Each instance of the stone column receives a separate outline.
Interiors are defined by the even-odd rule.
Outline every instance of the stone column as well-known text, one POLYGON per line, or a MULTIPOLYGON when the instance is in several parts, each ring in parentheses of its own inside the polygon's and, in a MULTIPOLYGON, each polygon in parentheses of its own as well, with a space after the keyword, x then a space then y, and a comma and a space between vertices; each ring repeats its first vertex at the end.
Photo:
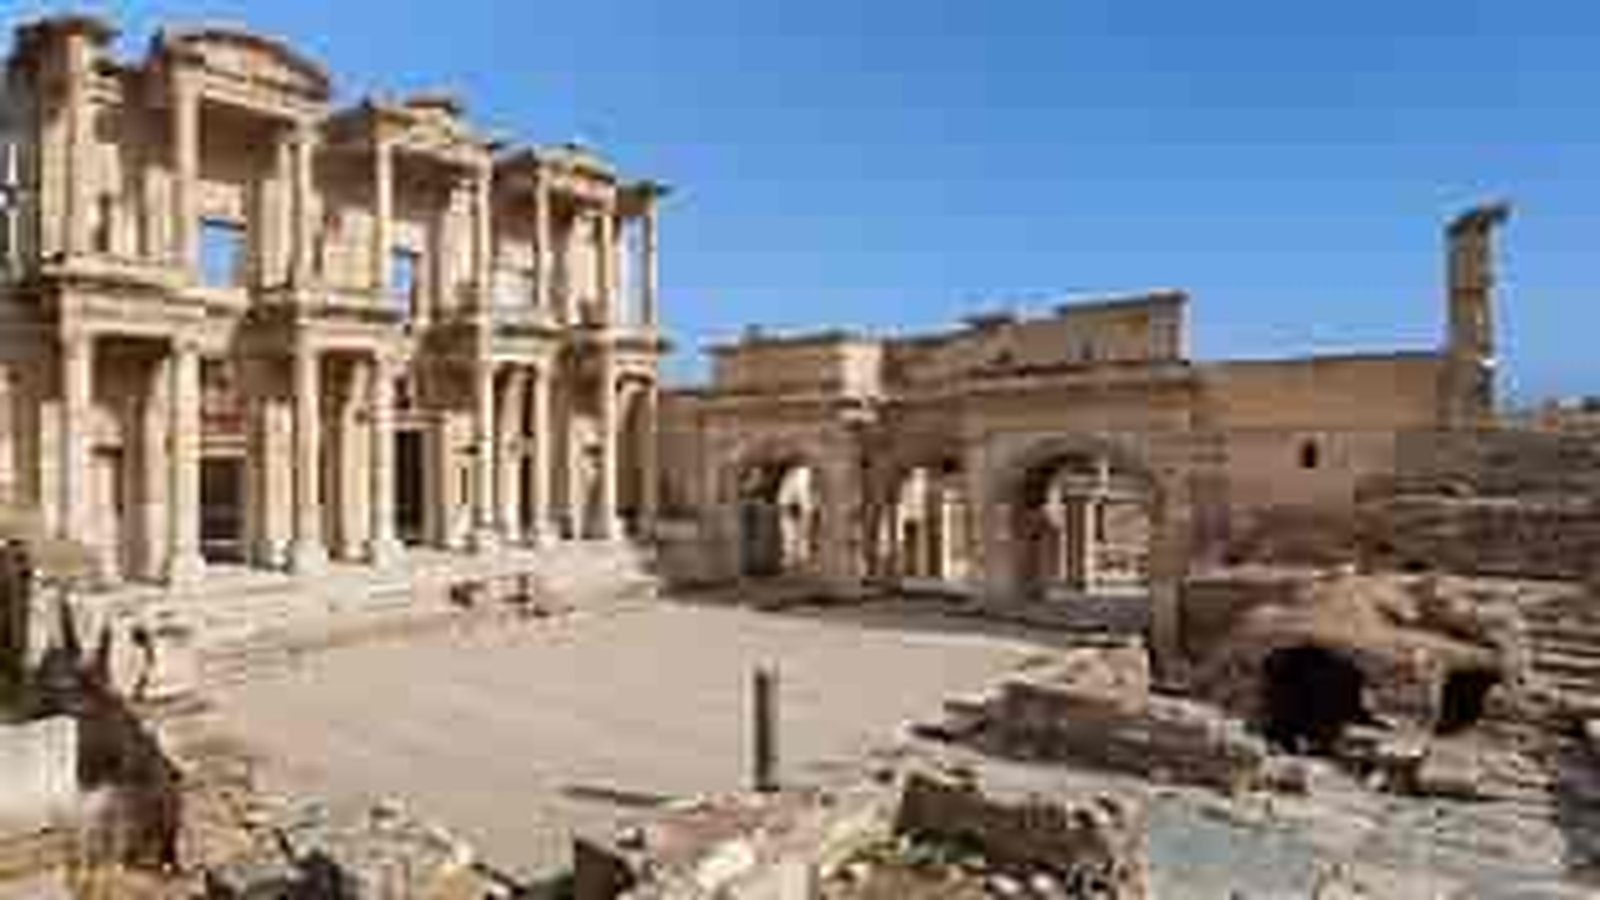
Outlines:
POLYGON ((169 419, 168 558, 167 581, 176 584, 194 581, 203 571, 204 565, 200 550, 201 388, 201 362, 198 348, 189 340, 179 339, 173 342, 169 364, 169 419))
POLYGON ((292 527, 293 464, 291 447, 293 431, 292 408, 277 385, 264 389, 252 402, 254 439, 250 454, 254 489, 251 515, 257 523, 253 556, 255 564, 263 568, 280 569, 288 566, 292 527))
POLYGON ((137 488, 140 512, 139 523, 141 542, 140 575, 151 581, 163 579, 166 567, 165 535, 167 481, 166 448, 169 431, 166 393, 167 381, 167 359, 154 360, 143 388, 138 454, 141 474, 137 488))
POLYGON ((370 281, 380 306, 386 307, 391 303, 390 260, 393 249, 393 151, 390 143, 380 138, 373 146, 373 173, 374 221, 372 237, 370 281))
POLYGON ((67 139, 67 169, 69 176, 66 188, 65 221, 61 224, 65 231, 64 247, 73 255, 88 253, 93 249, 92 238, 95 225, 95 147, 88 83, 94 76, 91 48, 83 40, 74 40, 70 46, 69 70, 64 85, 63 105, 67 139))
POLYGON ((1097 546, 1096 523, 1100 498, 1095 495, 1075 497, 1071 510, 1074 517, 1072 528, 1075 558, 1074 579, 1075 587, 1086 592, 1094 591, 1098 583, 1097 546))
POLYGON ((492 307, 493 259, 494 250, 493 239, 492 167, 486 165, 475 173, 473 181, 474 260, 473 277, 473 291, 476 310, 486 314, 492 307))
POLYGON ((546 177, 541 173, 536 180, 535 243, 535 303, 540 313, 555 318, 555 311, 552 307, 552 297, 555 249, 552 245, 551 189, 546 177))
POLYGON ((172 124, 171 143, 174 175, 172 188, 173 208, 172 232, 174 241, 172 251, 174 263, 190 274, 196 274, 199 262, 198 184, 199 180, 200 104, 198 87, 187 74, 175 70, 169 84, 172 124))
POLYGON ((394 423, 395 409, 394 381, 396 368, 386 354, 380 353, 373 357, 369 384, 370 396, 370 488, 369 511, 371 518, 368 530, 369 560, 376 566, 388 566, 403 558, 403 549, 396 535, 395 499, 396 485, 395 465, 396 443, 394 423))
POLYGON ((601 347, 598 407, 600 440, 599 479, 599 506, 594 515, 597 531, 595 536, 603 540, 614 540, 619 534, 617 522, 618 444, 618 389, 614 348, 610 346, 601 347))
POLYGON ((304 288, 313 283, 316 269, 315 235, 317 228, 314 211, 315 203, 315 156, 317 145, 317 133, 314 125, 308 122, 297 125, 293 133, 291 155, 292 174, 289 279, 293 287, 304 288))
POLYGON ((653 328, 657 325, 659 280, 658 255, 658 222, 655 200, 651 199, 647 204, 643 215, 639 266, 641 281, 641 325, 653 328))
POLYGON ((530 492, 531 507, 527 516, 531 533, 527 537, 534 542, 543 542, 559 534, 551 522, 553 446, 555 438, 555 425, 552 418, 551 395, 554 363, 547 360, 535 368, 530 385, 533 438, 533 452, 530 467, 533 481, 530 492))
POLYGON ((320 496, 321 454, 321 415, 319 365, 318 351, 302 337, 297 339, 293 357, 293 408, 294 442, 293 491, 294 497, 293 538, 290 557, 291 570, 297 573, 314 573, 324 569, 327 557, 322 538, 322 522, 320 496))
POLYGON ((475 366, 473 385, 474 412, 472 421, 473 439, 473 472, 471 480, 472 533, 471 538, 473 549, 483 551, 493 549, 495 517, 493 493, 495 474, 494 426, 495 422, 494 369, 486 359, 475 366))
POLYGON ((496 439, 496 469, 497 529, 502 538, 512 543, 521 541, 521 477, 524 442, 523 435, 524 400, 528 376, 526 371, 519 367, 509 367, 503 377, 500 400, 497 406, 498 424, 496 439))
POLYGON ((88 449, 88 430, 92 404, 93 336, 81 331, 69 330, 62 334, 59 347, 60 379, 60 452, 58 480, 59 498, 58 530, 61 537, 70 540, 84 540, 88 532, 87 511, 89 466, 88 449))
POLYGON ((605 209, 598 215, 598 233, 597 289, 600 321, 608 326, 619 321, 617 293, 617 265, 616 218, 613 210, 605 209))
POLYGON ((337 428, 336 462, 338 507, 336 513, 339 558, 348 562, 366 559, 369 541, 365 530, 371 519, 370 429, 362 426, 363 407, 372 394, 371 367, 363 360, 350 360, 339 397, 337 428))
POLYGON ((659 507, 659 387, 652 382, 640 389, 641 416, 643 424, 642 433, 636 437, 643 442, 637 450, 640 468, 639 522, 642 535, 648 538, 655 536, 659 507))

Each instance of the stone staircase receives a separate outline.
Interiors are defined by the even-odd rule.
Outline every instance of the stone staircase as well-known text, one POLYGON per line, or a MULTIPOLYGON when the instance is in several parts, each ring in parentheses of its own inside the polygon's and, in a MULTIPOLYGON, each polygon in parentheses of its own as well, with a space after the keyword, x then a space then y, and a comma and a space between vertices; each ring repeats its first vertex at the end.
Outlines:
POLYGON ((1535 681, 1552 692, 1562 707, 1588 715, 1600 715, 1600 613, 1574 604, 1547 603, 1531 606, 1526 610, 1530 673, 1535 681))
POLYGON ((653 598, 657 589, 646 551, 627 543, 571 542, 540 548, 505 548, 491 554, 471 555, 424 550, 413 551, 395 567, 380 571, 364 565, 334 563, 316 578, 297 578, 283 573, 244 569, 210 571, 200 583, 176 592, 153 586, 136 586, 96 600, 97 614, 123 624, 172 625, 180 629, 200 686, 214 688, 292 668, 304 655, 336 646, 446 627, 467 618, 514 614, 520 600, 523 611, 585 610, 653 598))

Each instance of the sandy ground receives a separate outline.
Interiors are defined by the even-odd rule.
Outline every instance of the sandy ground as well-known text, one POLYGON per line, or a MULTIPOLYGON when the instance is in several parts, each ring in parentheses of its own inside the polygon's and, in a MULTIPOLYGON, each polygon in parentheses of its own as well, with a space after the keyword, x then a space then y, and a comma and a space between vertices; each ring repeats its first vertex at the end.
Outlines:
POLYGON ((750 673, 756 664, 775 663, 781 672, 781 766, 790 782, 819 783, 858 775, 870 752, 893 743, 901 723, 936 715, 946 695, 979 688, 1039 649, 1021 638, 875 627, 722 608, 662 604, 566 621, 491 628, 336 650, 313 657, 285 676, 236 686, 217 698, 228 726, 268 753, 285 787, 308 788, 336 801, 397 797, 422 817, 438 820, 475 843, 489 861, 523 875, 543 874, 565 862, 570 829, 609 829, 651 796, 673 797, 735 789, 745 784, 750 673))

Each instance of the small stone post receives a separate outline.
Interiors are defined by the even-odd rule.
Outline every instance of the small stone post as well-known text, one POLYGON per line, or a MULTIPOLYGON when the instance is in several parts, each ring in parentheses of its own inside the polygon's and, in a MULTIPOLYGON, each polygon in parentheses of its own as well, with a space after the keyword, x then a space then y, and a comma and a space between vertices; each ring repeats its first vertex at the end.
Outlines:
POLYGON ((778 758, 777 713, 777 696, 778 674, 775 668, 768 666, 758 666, 753 673, 753 746, 752 773, 754 789, 759 792, 771 792, 778 790, 777 771, 778 758))

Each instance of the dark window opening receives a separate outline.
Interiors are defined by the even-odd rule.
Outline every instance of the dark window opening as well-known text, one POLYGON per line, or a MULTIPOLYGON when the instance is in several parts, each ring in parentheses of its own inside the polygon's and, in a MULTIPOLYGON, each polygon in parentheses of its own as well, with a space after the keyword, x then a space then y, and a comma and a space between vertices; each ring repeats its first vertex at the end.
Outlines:
POLYGON ((1315 440, 1307 440, 1301 444, 1299 453, 1300 465, 1303 469, 1317 469, 1320 464, 1320 448, 1315 440))
POLYGON ((1481 721, 1489 693, 1500 681, 1500 675, 1493 670, 1481 668, 1451 670, 1443 684, 1439 716, 1435 731, 1441 735, 1455 734, 1465 730, 1481 721))
POLYGON ((1368 724, 1374 721, 1363 705, 1365 678, 1357 666, 1344 656, 1317 645, 1302 645, 1273 651, 1263 665, 1263 729, 1267 739, 1291 752, 1329 753, 1346 727, 1352 724, 1368 724))

